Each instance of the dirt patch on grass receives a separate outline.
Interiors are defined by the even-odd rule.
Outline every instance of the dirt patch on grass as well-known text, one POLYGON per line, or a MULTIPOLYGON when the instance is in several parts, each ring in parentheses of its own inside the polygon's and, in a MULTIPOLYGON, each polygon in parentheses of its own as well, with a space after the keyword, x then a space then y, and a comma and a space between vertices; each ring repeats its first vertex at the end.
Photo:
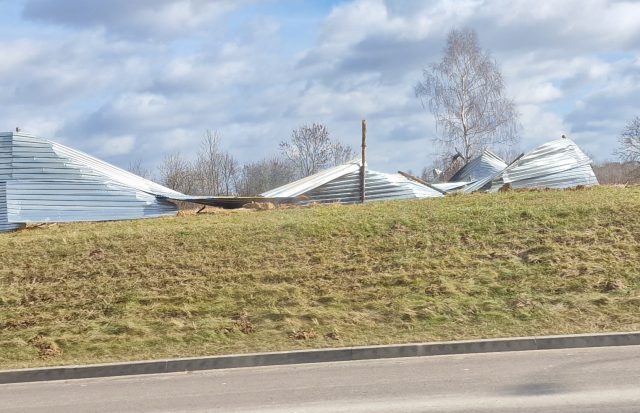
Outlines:
POLYGON ((294 331, 288 336, 291 338, 295 340, 312 340, 317 338, 318 334, 315 330, 311 329, 309 330, 300 330, 294 331))
POLYGON ((595 287, 602 292, 606 293, 610 292, 623 290, 627 288, 625 284, 621 279, 607 279, 599 282, 595 287))
POLYGON ((271 202, 251 202, 244 205, 243 204, 243 208, 256 210, 260 211, 271 210, 276 209, 276 205, 271 202))
POLYGON ((234 327, 239 331, 244 334, 248 334, 253 333, 255 329, 254 326, 250 320, 248 315, 246 311, 241 313, 234 322, 234 327))
POLYGON ((53 340, 49 338, 41 336, 37 336, 32 339, 28 342, 32 345, 38 350, 38 356, 42 359, 46 359, 57 358, 62 356, 64 352, 57 343, 53 340))

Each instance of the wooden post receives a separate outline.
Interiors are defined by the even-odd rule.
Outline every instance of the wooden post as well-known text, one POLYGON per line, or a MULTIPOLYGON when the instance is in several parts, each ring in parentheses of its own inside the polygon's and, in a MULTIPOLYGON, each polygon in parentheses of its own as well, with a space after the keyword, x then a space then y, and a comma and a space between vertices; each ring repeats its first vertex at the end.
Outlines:
POLYGON ((367 127, 366 120, 362 119, 362 153, 361 160, 360 181, 361 199, 361 203, 364 203, 366 198, 365 188, 366 162, 366 139, 367 127))

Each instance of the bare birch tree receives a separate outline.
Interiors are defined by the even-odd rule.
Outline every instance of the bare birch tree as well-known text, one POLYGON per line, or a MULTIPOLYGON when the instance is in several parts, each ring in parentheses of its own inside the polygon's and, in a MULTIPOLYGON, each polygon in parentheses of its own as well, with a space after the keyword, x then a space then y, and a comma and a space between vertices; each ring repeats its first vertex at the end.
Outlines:
POLYGON ((619 140, 620 146, 617 152, 618 155, 622 161, 632 162, 636 162, 640 161, 640 116, 637 116, 626 125, 620 136, 619 140))
POLYGON ((420 98, 424 107, 429 109, 434 117, 439 135, 436 139, 446 154, 459 154, 465 163, 489 145, 514 143, 517 139, 518 117, 514 102, 504 96, 504 82, 497 64, 490 54, 481 49, 475 31, 464 29, 451 31, 448 36, 443 58, 441 62, 432 64, 423 71, 423 81, 417 84, 415 88, 416 96, 420 98))
POLYGON ((291 162, 297 172, 299 177, 304 177, 316 173, 322 169, 331 166, 343 163, 349 160, 353 157, 353 151, 350 147, 330 138, 328 129, 325 125, 313 123, 312 125, 304 125, 297 129, 293 130, 290 140, 281 142, 280 147, 281 153, 287 160, 291 162))

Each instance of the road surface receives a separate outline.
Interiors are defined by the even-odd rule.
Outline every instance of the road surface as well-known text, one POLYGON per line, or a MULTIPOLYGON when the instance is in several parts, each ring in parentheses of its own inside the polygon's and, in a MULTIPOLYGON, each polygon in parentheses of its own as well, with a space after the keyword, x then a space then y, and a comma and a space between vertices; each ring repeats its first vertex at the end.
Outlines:
POLYGON ((249 368, 157 375, 0 385, 0 412, 205 412, 328 412, 337 413, 382 412, 387 413, 404 412, 640 412, 640 346, 534 351, 428 357, 249 368))

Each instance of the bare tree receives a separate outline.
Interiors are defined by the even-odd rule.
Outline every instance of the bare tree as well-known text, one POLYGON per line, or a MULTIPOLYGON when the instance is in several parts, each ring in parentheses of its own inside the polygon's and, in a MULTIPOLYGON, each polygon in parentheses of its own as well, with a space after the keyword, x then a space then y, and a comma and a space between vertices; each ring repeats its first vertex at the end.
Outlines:
POLYGON ((640 116, 637 116, 626 125, 619 138, 620 147, 616 152, 622 161, 628 161, 635 162, 640 161, 640 116))
POLYGON ((144 166, 142 160, 139 158, 129 162, 127 169, 130 172, 143 178, 147 179, 151 179, 151 171, 144 166))
POLYGON ((345 145, 340 142, 333 142, 331 149, 330 163, 334 166, 343 164, 348 162, 356 156, 353 150, 349 145, 345 145))
POLYGON ((236 159, 229 153, 220 148, 221 137, 218 133, 207 130, 201 141, 196 160, 192 162, 183 157, 178 151, 166 156, 164 162, 159 168, 162 181, 168 187, 184 193, 196 195, 234 195, 238 190, 239 184, 240 168, 236 159))
POLYGON ((415 88, 416 96, 420 98, 424 107, 429 109, 435 118, 439 136, 435 139, 442 147, 445 154, 459 153, 465 163, 487 146, 498 144, 509 144, 517 141, 518 116, 514 102, 504 96, 504 82, 497 64, 490 54, 481 49, 475 31, 465 29, 451 31, 448 36, 443 58, 441 62, 432 64, 423 71, 423 81, 417 84, 415 88))
POLYGON ((232 195, 236 190, 236 183, 240 169, 236 160, 232 155, 220 147, 221 136, 218 132, 207 130, 201 141, 196 160, 193 167, 194 171, 194 179, 195 193, 202 195, 232 195))
POLYGON ((247 196, 255 196, 266 191, 288 183, 295 178, 295 172, 292 167, 291 163, 279 158, 270 158, 245 165, 242 169, 238 185, 238 191, 240 195, 247 196))
POLYGON ((222 189, 220 174, 220 165, 222 154, 219 147, 220 139, 219 133, 207 130, 201 141, 195 164, 195 173, 197 181, 197 193, 203 195, 216 195, 220 193, 222 189))
POLYGON ((183 157, 179 152, 173 152, 165 157, 165 158, 159 169, 162 184, 172 189, 186 194, 193 193, 194 185, 194 174, 193 167, 190 162, 183 157))
POLYGON ((594 172, 600 184, 636 184, 640 183, 640 163, 637 161, 628 161, 624 162, 607 162, 595 164, 593 166, 594 172))
POLYGON ((232 195, 237 191, 239 170, 238 162, 228 153, 226 152, 221 154, 219 166, 219 175, 221 190, 220 192, 225 195, 232 195))
POLYGON ((324 168, 345 162, 345 160, 351 159, 353 152, 349 146, 334 141, 330 138, 328 130, 325 125, 313 123, 312 125, 304 125, 297 129, 293 130, 289 141, 284 141, 280 143, 280 149, 282 154, 287 160, 291 162, 297 172, 299 177, 307 176, 315 173, 324 168))

